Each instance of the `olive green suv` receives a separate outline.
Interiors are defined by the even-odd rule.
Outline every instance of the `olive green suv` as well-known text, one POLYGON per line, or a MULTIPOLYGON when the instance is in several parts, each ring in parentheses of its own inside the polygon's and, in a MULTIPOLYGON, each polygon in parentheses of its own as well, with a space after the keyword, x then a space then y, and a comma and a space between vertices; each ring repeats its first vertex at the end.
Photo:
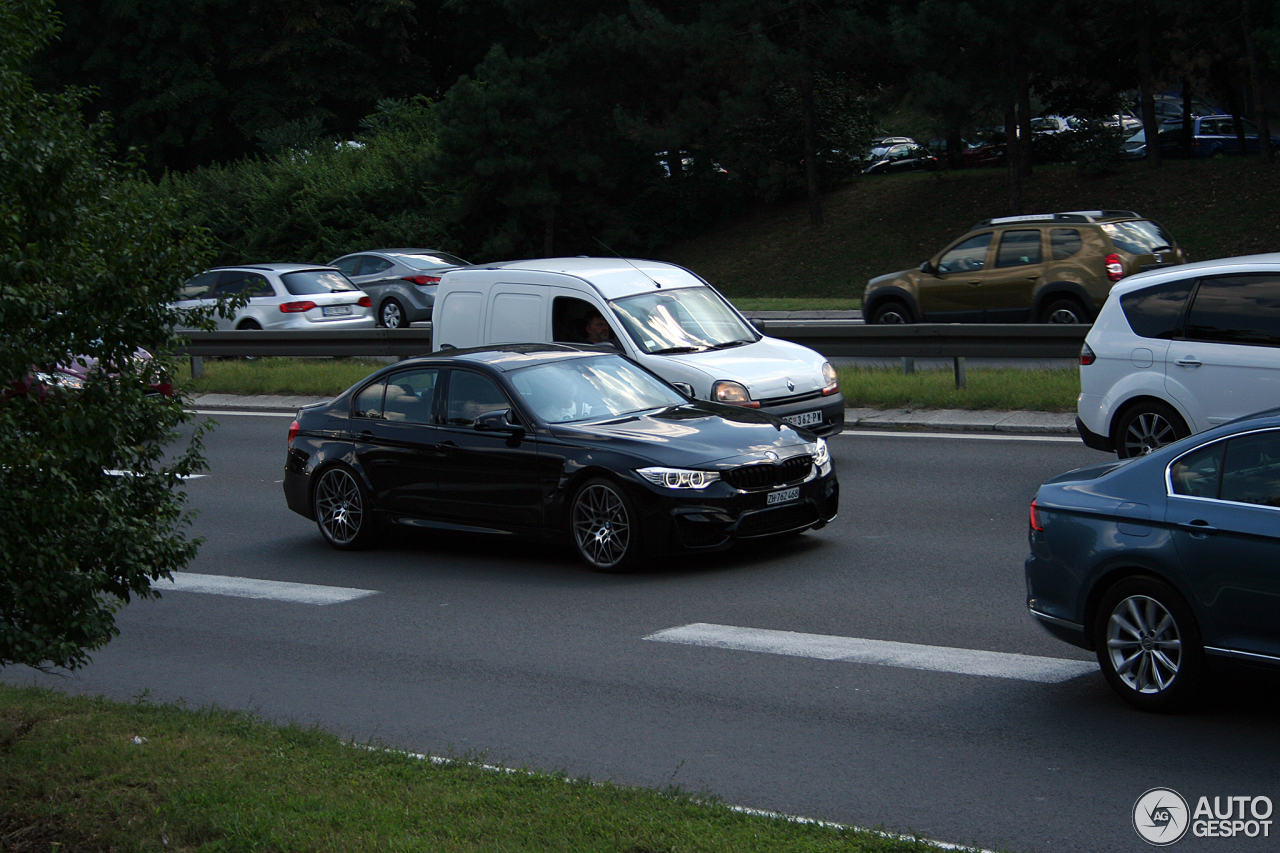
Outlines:
POLYGON ((1187 261, 1183 251, 1160 225, 1131 211, 1099 210, 994 218, 980 222, 918 268, 876 277, 866 286, 862 310, 866 322, 876 324, 930 322, 1031 323, 1092 323, 1114 283, 1134 273, 1187 261))

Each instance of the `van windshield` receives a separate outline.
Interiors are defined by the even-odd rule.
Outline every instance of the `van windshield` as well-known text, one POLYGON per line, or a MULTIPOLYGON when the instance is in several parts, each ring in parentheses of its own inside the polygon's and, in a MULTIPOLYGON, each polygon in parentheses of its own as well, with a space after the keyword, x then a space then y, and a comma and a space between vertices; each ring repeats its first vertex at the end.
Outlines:
POLYGON ((756 342, 761 334, 740 318, 723 299, 710 288, 695 287, 682 289, 651 292, 615 300, 610 303, 629 335, 640 350, 648 354, 670 354, 726 348, 756 342))

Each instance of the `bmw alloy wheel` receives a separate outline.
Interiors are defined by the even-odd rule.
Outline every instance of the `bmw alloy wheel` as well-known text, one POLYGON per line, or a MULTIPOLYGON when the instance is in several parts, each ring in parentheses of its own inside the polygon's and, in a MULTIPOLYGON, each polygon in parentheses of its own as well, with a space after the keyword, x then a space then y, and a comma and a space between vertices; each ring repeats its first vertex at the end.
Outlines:
POLYGON ((619 571, 633 560, 636 541, 629 502, 612 483, 598 478, 587 483, 575 496, 571 512, 571 529, 575 545, 581 557, 593 568, 600 571, 619 571))
POLYGON ((353 474, 343 467, 332 467, 324 471, 316 485, 313 498, 314 512, 319 529, 327 542, 340 549, 352 549, 360 547, 367 540, 371 525, 366 509, 366 502, 363 490, 353 474))

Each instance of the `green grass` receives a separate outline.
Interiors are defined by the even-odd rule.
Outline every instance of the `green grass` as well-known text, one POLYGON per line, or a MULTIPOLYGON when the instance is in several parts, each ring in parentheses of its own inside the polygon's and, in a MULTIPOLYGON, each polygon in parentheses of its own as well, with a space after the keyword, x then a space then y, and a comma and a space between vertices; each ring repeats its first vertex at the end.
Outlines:
POLYGON ((148 851, 431 851, 469 853, 480 850, 543 853, 554 851, 766 853, 893 853, 937 848, 863 831, 743 814, 713 800, 672 790, 659 792, 544 773, 489 771, 466 761, 432 762, 385 750, 354 747, 314 728, 269 725, 243 713, 68 696, 37 688, 0 685, 0 849, 89 853, 148 851))
MULTIPOLYGON (((1073 411, 1079 390, 1078 371, 1069 369, 967 369, 965 390, 956 390, 953 369, 920 370, 907 376, 901 367, 872 368, 839 367, 840 387, 849 406, 880 408, 941 408, 1014 410, 1061 412, 1073 411)), ((265 358, 250 360, 224 359, 205 362, 203 379, 193 381, 185 363, 177 376, 178 386, 188 394, 288 395, 332 397, 385 364, 378 360, 358 360, 265 358)))

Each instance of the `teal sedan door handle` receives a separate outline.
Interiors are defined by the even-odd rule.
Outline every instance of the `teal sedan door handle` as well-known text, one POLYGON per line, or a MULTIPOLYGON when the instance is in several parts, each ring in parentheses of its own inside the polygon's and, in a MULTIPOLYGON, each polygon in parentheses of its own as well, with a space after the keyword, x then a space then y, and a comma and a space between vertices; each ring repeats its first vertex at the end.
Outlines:
POLYGON ((1203 536, 1218 533, 1220 529, 1211 525, 1206 521, 1199 519, 1194 519, 1188 522, 1179 522, 1177 526, 1181 529, 1191 533, 1203 536))

